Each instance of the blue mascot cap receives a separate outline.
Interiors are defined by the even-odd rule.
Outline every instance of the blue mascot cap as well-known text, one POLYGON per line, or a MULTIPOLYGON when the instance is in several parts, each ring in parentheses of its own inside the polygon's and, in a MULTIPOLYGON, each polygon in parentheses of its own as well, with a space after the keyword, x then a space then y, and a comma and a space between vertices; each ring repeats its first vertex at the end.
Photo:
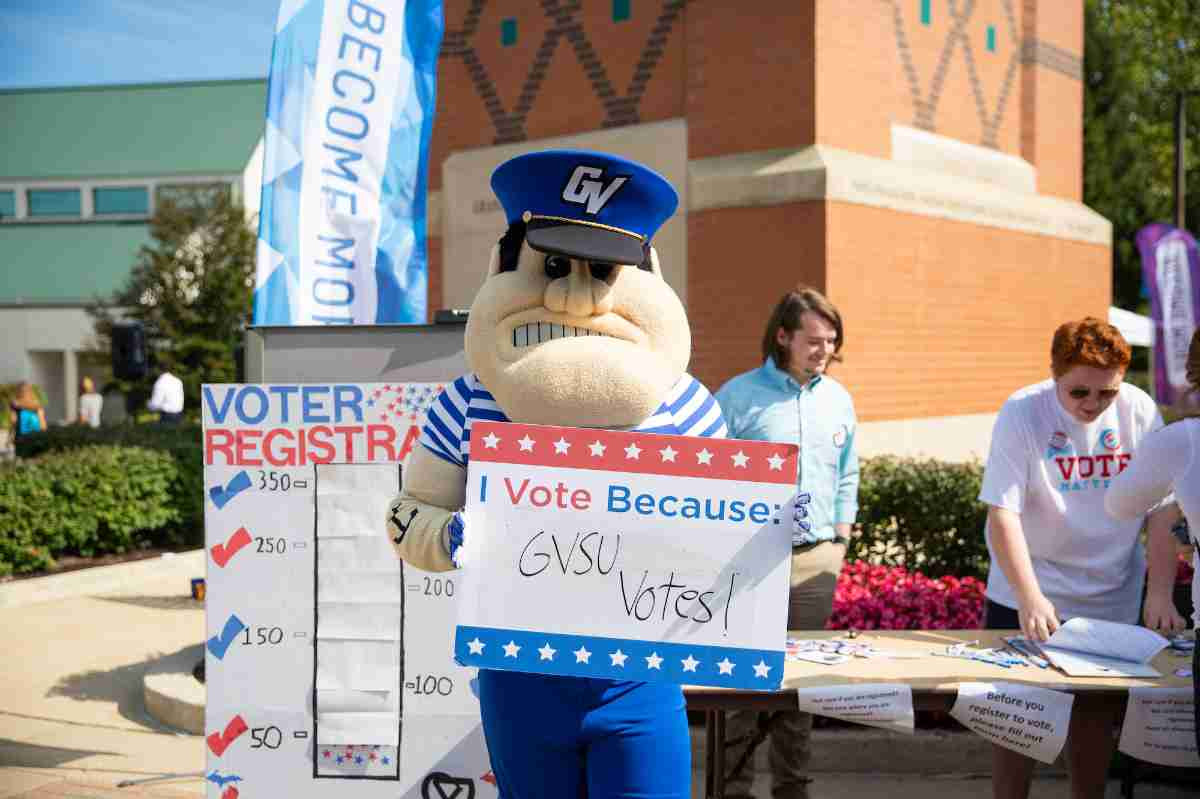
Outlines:
POLYGON ((645 166, 611 154, 579 150, 551 150, 520 155, 500 165, 492 175, 491 186, 504 208, 509 225, 523 219, 526 224, 526 241, 535 250, 591 261, 636 265, 646 258, 651 237, 678 206, 678 194, 665 178, 645 166))

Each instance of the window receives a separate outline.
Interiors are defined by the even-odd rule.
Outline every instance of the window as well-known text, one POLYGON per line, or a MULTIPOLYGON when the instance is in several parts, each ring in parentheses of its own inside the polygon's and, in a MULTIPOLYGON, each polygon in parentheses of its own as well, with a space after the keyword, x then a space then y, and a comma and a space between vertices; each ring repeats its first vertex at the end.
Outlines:
POLYGON ((156 192, 156 202, 161 203, 166 202, 185 207, 213 203, 219 195, 229 198, 231 188, 229 184, 221 183, 207 184, 197 183, 193 184, 159 185, 156 192))
POLYGON ((108 187, 94 189, 93 194, 94 214, 99 215, 147 215, 149 211, 149 196, 147 188, 142 186, 133 187, 108 187))
POLYGON ((0 191, 0 219, 9 219, 15 217, 16 213, 16 193, 10 190, 0 191))
POLYGON ((81 216, 81 193, 79 189, 31 189, 27 193, 29 217, 54 216, 77 217, 81 216))
POLYGON ((620 22, 629 20, 631 12, 631 4, 630 0, 612 0, 612 18, 613 22, 620 22))
POLYGON ((501 45, 505 47, 511 46, 515 44, 517 40, 517 20, 514 18, 507 18, 502 20, 501 25, 501 45))

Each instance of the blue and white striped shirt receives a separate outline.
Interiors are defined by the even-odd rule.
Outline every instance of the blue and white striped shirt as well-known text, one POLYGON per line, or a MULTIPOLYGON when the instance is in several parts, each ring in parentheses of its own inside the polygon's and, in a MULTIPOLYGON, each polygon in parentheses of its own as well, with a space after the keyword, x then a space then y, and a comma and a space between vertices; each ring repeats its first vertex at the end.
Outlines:
MULTIPOLYGON (((476 420, 506 422, 510 421, 492 396, 474 373, 459 378, 445 388, 429 407, 419 440, 422 445, 442 459, 464 468, 469 460, 471 427, 476 420)), ((641 432, 722 438, 727 436, 727 428, 716 400, 700 382, 685 373, 672 388, 664 401, 652 415, 634 428, 641 432)))

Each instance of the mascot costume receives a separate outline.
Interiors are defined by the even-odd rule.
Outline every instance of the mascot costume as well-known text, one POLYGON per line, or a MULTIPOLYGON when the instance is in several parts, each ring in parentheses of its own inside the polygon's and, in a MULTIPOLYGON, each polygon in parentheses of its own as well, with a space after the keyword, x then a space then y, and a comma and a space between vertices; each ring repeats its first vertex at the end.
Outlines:
MULTIPOLYGON (((515 157, 497 168, 490 182, 506 213, 508 228, 492 251, 487 276, 471 307, 465 334, 466 357, 472 372, 449 384, 432 405, 404 476, 402 494, 391 503, 387 529, 399 558, 421 569, 440 572, 456 568, 460 546, 472 534, 462 515, 473 422, 477 420, 620 429, 723 438, 726 430, 718 405, 706 389, 685 371, 690 358, 690 332, 682 303, 663 279, 651 237, 677 207, 677 193, 663 177, 639 164, 604 153, 549 150, 515 157)), ((690 745, 682 690, 676 685, 553 676, 483 669, 479 674, 479 694, 485 738, 501 795, 509 799, 585 797, 688 797, 690 790, 690 745)))

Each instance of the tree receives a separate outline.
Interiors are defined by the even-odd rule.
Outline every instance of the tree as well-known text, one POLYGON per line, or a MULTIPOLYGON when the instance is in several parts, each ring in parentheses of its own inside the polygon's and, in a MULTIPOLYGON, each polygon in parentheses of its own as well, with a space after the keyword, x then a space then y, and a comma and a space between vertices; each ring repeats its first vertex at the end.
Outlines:
MULTIPOLYGON (((1084 133, 1084 202, 1113 223, 1114 304, 1130 309, 1141 307, 1141 265, 1134 238, 1138 229, 1151 222, 1174 222, 1174 138, 1175 92, 1182 90, 1200 91, 1200 0, 1086 0, 1084 67, 1085 92, 1084 133)), ((1187 155, 1187 220, 1194 235, 1200 220, 1200 95, 1193 96, 1189 105, 1187 155)))
POLYGON ((131 396, 140 398, 147 396, 157 373, 168 369, 184 382, 186 409, 199 409, 201 384, 236 381, 234 353, 251 312, 255 272, 256 235, 248 226, 243 208, 229 196, 229 191, 206 188, 160 200, 150 226, 151 243, 140 248, 132 270, 123 288, 89 308, 101 346, 108 348, 115 315, 143 322, 152 364, 151 373, 140 382, 122 386, 131 396))

